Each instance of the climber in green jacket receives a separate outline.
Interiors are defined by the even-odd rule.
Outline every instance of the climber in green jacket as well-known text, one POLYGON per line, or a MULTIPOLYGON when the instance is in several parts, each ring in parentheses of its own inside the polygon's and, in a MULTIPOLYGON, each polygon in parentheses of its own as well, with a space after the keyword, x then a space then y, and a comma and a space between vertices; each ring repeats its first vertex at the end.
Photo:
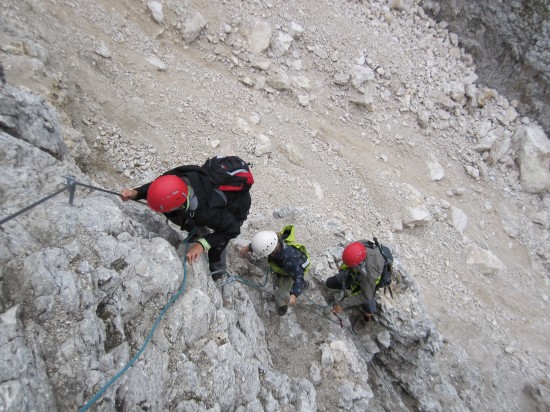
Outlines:
POLYGON ((276 292, 274 296, 278 314, 282 316, 286 314, 288 309, 288 304, 294 305, 301 294, 303 289, 307 288, 308 283, 304 278, 310 265, 309 256, 305 247, 294 240, 294 229, 292 225, 287 225, 281 232, 277 233, 273 231, 262 231, 257 233, 252 239, 250 244, 243 247, 240 252, 241 256, 245 256, 251 252, 256 256, 261 257, 267 257, 268 262, 273 274, 273 283, 276 288, 276 292))

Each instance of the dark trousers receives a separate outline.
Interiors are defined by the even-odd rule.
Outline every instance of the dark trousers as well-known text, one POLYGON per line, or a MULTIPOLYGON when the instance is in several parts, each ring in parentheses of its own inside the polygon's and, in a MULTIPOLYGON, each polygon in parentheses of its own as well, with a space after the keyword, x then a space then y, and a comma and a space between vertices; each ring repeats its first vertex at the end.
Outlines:
MULTIPOLYGON (((181 230, 186 231, 190 234, 193 233, 188 243, 193 243, 199 238, 200 238, 212 232, 207 226, 197 226, 192 218, 186 218, 179 210, 165 214, 166 217, 175 224, 179 226, 181 230)), ((226 248, 229 242, 229 240, 223 244, 211 248, 208 252, 209 268, 210 272, 226 270, 226 248)))
MULTIPOLYGON (((326 287, 330 289, 334 289, 339 290, 344 289, 351 290, 353 282, 352 276, 345 271, 341 271, 336 275, 328 278, 325 283, 326 287)), ((376 312, 377 307, 375 297, 366 303, 357 306, 361 310, 367 313, 371 314, 376 312)))
MULTIPOLYGON (((221 271, 225 271, 227 267, 226 261, 226 257, 227 253, 226 248, 229 242, 230 241, 225 242, 225 243, 209 249, 208 254, 209 268, 210 272, 221 271)), ((192 237, 191 242, 208 234, 212 231, 206 227, 198 227, 194 236, 192 237)))
POLYGON ((326 287, 330 289, 351 289, 353 281, 352 276, 345 271, 340 271, 337 275, 330 277, 326 280, 326 287))
POLYGON ((226 257, 227 253, 226 247, 228 243, 212 248, 208 251, 209 267, 210 272, 218 271, 223 270, 225 271, 227 267, 226 261, 226 257))

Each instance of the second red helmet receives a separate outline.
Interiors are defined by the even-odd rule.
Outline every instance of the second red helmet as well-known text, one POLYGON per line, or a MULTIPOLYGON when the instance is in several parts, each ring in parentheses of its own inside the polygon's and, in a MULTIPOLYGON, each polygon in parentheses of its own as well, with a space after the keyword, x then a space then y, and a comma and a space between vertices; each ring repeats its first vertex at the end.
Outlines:
POLYGON ((186 203, 188 195, 188 188, 185 182, 179 177, 172 175, 166 175, 158 178, 151 183, 148 189, 147 196, 147 204, 154 210, 158 212, 167 213, 176 209, 186 203))
POLYGON ((343 263, 350 267, 354 267, 357 266, 365 259, 367 255, 367 251, 366 246, 359 242, 354 242, 346 246, 343 252, 342 257, 343 263))

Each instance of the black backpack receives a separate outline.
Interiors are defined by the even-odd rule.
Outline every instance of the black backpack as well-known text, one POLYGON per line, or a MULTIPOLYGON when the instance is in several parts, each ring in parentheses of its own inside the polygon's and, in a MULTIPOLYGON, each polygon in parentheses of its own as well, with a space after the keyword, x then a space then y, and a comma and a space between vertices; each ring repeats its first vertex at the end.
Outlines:
POLYGON ((373 249, 376 247, 379 250, 385 261, 384 267, 382 273, 378 282, 376 286, 376 290, 380 289, 384 289, 384 294, 388 288, 392 299, 393 295, 391 287, 393 271, 393 256, 390 249, 386 246, 379 243, 377 238, 373 237, 374 242, 370 241, 364 242, 366 247, 373 249))
POLYGON ((249 191, 254 182, 254 179, 249 164, 237 156, 217 156, 207 160, 201 167, 208 175, 211 181, 217 189, 222 191, 243 192, 249 191))
POLYGON ((217 156, 207 160, 202 166, 194 165, 186 165, 180 166, 165 173, 165 174, 186 175, 191 172, 199 173, 201 178, 210 183, 207 187, 218 193, 224 201, 226 206, 242 224, 247 217, 251 204, 251 197, 249 191, 254 182, 254 179, 249 164, 237 156, 217 156))

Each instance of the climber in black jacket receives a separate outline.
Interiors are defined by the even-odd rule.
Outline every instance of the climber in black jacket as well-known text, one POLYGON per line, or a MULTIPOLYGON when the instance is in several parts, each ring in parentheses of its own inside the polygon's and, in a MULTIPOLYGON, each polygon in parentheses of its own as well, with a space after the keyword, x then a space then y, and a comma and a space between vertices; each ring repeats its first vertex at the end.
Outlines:
MULTIPOLYGON (((189 232, 198 228, 196 240, 187 253, 187 259, 191 262, 197 261, 203 251, 208 251, 209 267, 211 272, 226 271, 226 247, 229 241, 239 235, 241 226, 246 219, 251 205, 251 199, 249 191, 222 191, 216 188, 207 175, 197 166, 181 166, 166 172, 154 181, 135 188, 122 190, 121 197, 123 201, 131 199, 135 200, 146 199, 149 206, 154 210, 162 213, 171 221, 182 229, 189 232)), ((220 279, 223 273, 217 273, 212 276, 214 280, 220 279)))

